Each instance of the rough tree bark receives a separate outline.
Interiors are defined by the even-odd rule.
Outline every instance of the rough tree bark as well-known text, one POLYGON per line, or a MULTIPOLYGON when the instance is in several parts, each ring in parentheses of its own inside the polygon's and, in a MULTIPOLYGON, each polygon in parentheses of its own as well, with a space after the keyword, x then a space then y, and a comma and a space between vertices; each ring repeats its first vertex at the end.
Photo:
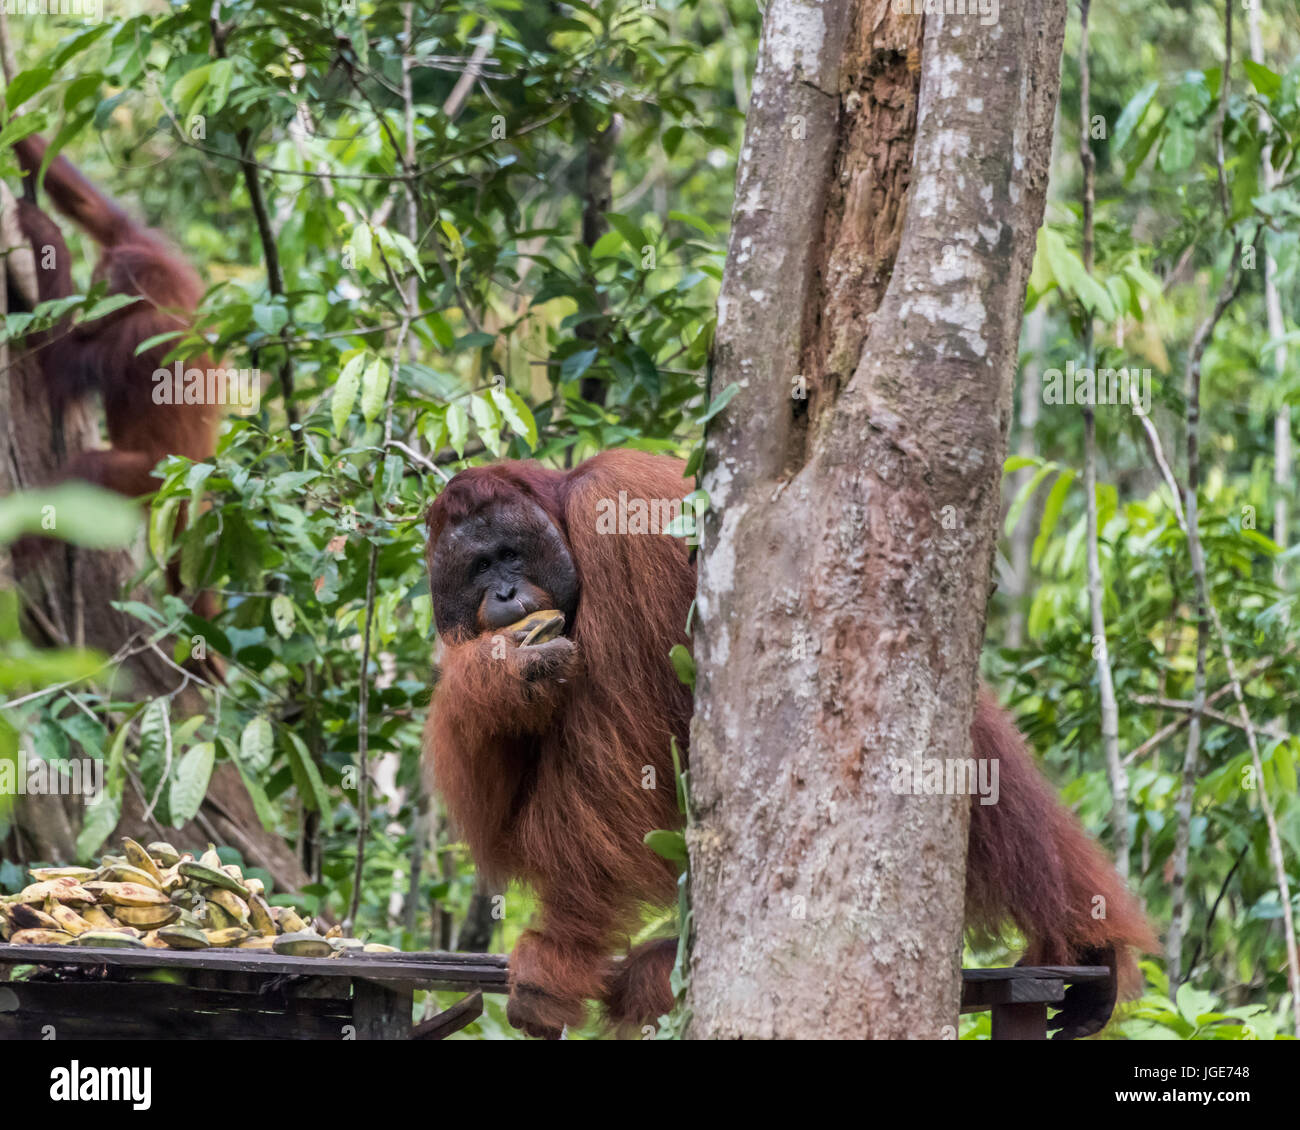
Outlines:
POLYGON ((986 26, 978 16, 906 16, 885 0, 773 0, 767 10, 737 186, 716 342, 714 392, 736 381, 742 391, 710 427, 703 479, 714 506, 705 521, 695 638, 698 701, 690 751, 694 815, 689 833, 695 930, 690 981, 691 1037, 939 1038, 957 1020, 968 797, 895 795, 890 788, 894 758, 967 757, 1025 285, 1044 204, 1065 12, 1064 0, 1025 0, 986 26))

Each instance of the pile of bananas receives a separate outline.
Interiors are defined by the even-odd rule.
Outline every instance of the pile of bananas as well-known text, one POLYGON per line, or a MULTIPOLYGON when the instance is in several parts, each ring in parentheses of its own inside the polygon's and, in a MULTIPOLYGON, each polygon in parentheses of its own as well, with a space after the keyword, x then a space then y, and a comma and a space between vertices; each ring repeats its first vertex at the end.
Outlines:
POLYGON ((104 856, 98 869, 71 866, 31 869, 32 884, 16 895, 0 896, 0 938, 13 944, 177 949, 240 948, 303 957, 333 957, 353 947, 372 953, 395 953, 394 948, 343 937, 338 925, 323 933, 290 907, 270 906, 262 880, 244 876, 236 865, 223 865, 213 846, 196 860, 191 853, 181 853, 163 841, 144 846, 125 837, 122 854, 104 856))

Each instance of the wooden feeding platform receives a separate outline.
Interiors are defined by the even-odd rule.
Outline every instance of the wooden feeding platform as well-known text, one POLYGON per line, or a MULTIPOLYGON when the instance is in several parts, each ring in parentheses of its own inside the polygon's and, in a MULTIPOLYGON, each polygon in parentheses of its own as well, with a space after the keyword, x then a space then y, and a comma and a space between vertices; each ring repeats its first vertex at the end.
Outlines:
MULTIPOLYGON (((335 958, 301 958, 240 949, 178 950, 0 945, 0 966, 29 965, 40 967, 30 979, 0 982, 0 1039, 160 1039, 171 1040, 274 1039, 440 1040, 481 1016, 483 992, 507 992, 507 958, 503 955, 438 952, 373 954, 346 951, 335 958), (429 1020, 413 1024, 413 993, 419 989, 466 993, 460 1001, 429 1020)), ((992 1010, 992 1039, 1046 1039, 1048 1005, 1062 1002, 1066 985, 1110 980, 1108 967, 1050 967, 963 969, 961 1012, 992 1010)))
POLYGON ((506 992, 507 964, 504 955, 449 953, 344 954, 325 958, 287 957, 264 951, 224 949, 188 950, 0 945, 0 965, 30 964, 41 967, 31 979, 0 982, 0 1039, 42 1039, 51 1027, 58 1039, 442 1039, 482 1015, 482 991, 506 992), (469 995, 448 1010, 416 1026, 412 1020, 414 991, 422 989, 461 991, 469 995))

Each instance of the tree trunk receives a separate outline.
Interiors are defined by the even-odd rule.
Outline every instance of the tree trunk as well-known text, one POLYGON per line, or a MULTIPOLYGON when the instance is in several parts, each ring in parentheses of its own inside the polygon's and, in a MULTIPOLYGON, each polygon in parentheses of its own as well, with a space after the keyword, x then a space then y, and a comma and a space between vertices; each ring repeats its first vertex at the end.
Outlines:
POLYGON ((899 759, 967 758, 1024 291, 1044 202, 1065 10, 1060 0, 1026 0, 987 26, 972 15, 918 17, 897 13, 889 0, 773 0, 766 16, 740 168, 716 340, 714 392, 736 382, 741 392, 710 427, 703 478, 713 504, 706 521, 695 636, 697 707, 691 741, 693 924, 689 1035, 711 1037, 937 1038, 954 1030, 958 1008, 968 796, 903 796, 891 790, 899 759))

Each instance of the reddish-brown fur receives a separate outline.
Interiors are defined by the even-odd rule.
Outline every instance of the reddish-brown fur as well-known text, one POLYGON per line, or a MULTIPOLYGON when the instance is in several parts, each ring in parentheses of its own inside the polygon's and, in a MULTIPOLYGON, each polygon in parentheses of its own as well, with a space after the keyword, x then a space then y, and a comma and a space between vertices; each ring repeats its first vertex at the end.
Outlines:
MULTIPOLYGON (((539 928, 526 932, 512 956, 510 1019, 532 1034, 555 1035, 563 1025, 582 1021, 584 999, 604 1000, 612 1020, 621 1025, 651 1022, 671 1006, 672 942, 649 943, 614 965, 607 959, 635 924, 640 903, 669 904, 676 894, 672 869, 642 843, 647 830, 680 825, 669 749, 672 736, 685 752, 692 704, 666 657, 673 644, 688 642, 683 629, 695 589, 695 570, 681 541, 666 535, 596 534, 596 503, 602 499, 675 499, 687 492, 680 461, 631 451, 601 453, 567 474, 525 462, 468 469, 454 478, 431 508, 428 518, 430 555, 442 532, 488 504, 522 496, 539 504, 563 532, 577 566, 581 586, 577 617, 570 634, 579 654, 561 681, 527 684, 492 652, 492 635, 446 640, 441 675, 426 728, 426 749, 437 785, 481 868, 496 882, 519 878, 535 886, 543 906, 539 928), (642 788, 645 766, 653 766, 656 788, 642 788)), ((1011 920, 1025 932, 1035 963, 1099 962, 1104 947, 1117 947, 1125 983, 1134 984, 1136 970, 1128 947, 1153 945, 1143 914, 1099 849, 1053 797, 1010 721, 989 694, 981 694, 972 729, 977 758, 999 757, 1001 800, 992 806, 973 804, 967 886, 968 917, 974 927, 995 931, 1011 920), (1094 917, 1094 896, 1104 898, 1105 917, 1094 917)))
MULTIPOLYGON (((139 295, 144 299, 103 318, 74 326, 60 325, 27 343, 37 354, 52 397, 60 403, 97 391, 102 394, 110 449, 79 452, 68 464, 65 475, 90 481, 132 498, 149 494, 159 487, 152 471, 165 456, 176 453, 201 462, 214 453, 222 407, 214 404, 154 404, 154 375, 174 343, 164 342, 137 354, 139 344, 160 334, 187 328, 204 290, 199 276, 159 234, 134 222, 121 207, 94 188, 64 156, 57 156, 45 174, 44 187, 55 206, 90 234, 102 248, 92 278, 106 282, 109 294, 139 295)), ((35 252, 41 301, 73 294, 69 252, 57 227, 35 204, 20 201, 19 222, 35 252), (42 269, 45 248, 53 248, 53 267, 42 269)), ((44 138, 34 134, 15 143, 15 154, 29 178, 36 176, 48 147, 44 138)), ((210 618, 217 605, 206 592, 196 597, 196 611, 210 618)), ((211 368, 207 356, 186 361, 186 368, 211 368)), ((173 591, 179 587, 174 568, 169 578, 173 591)))
MULTIPOLYGON (((158 234, 135 223, 117 204, 96 190, 64 156, 55 157, 44 177, 45 190, 58 210, 76 222, 102 246, 93 280, 106 282, 109 294, 138 295, 145 299, 97 321, 52 331, 40 345, 41 362, 53 395, 67 400, 97 390, 102 394, 111 449, 80 453, 67 472, 132 497, 153 493, 159 484, 150 471, 169 453, 201 461, 213 455, 221 406, 155 404, 153 375, 174 343, 159 344, 137 355, 136 348, 148 338, 187 327, 204 289, 198 275, 158 234)), ((28 176, 36 176, 48 144, 37 134, 15 143, 15 153, 28 176)), ((47 272, 40 272, 43 299, 73 293, 67 251, 60 238, 54 245, 60 269, 48 295, 45 291, 47 272)), ((19 215, 41 261, 40 247, 50 243, 48 219, 30 204, 19 215)), ((202 357, 187 362, 187 367, 210 368, 209 359, 202 357)))
POLYGON ((536 1025, 553 1029, 582 1021, 584 1000, 604 997, 609 955, 635 924, 641 902, 666 903, 676 894, 674 870, 642 843, 646 832, 679 824, 669 738, 684 742, 692 707, 690 692, 678 681, 665 656, 674 643, 686 643, 685 619, 694 591, 694 573, 682 540, 664 536, 621 536, 596 533, 597 503, 626 491, 633 498, 676 499, 687 493, 681 463, 634 452, 608 452, 567 474, 521 463, 469 469, 456 477, 431 508, 428 521, 431 547, 447 523, 456 522, 487 501, 522 493, 537 502, 563 532, 580 573, 581 597, 571 636, 585 670, 563 685, 549 681, 540 696, 491 656, 492 636, 445 641, 441 678, 426 732, 434 779, 481 867, 495 882, 517 877, 534 885, 542 903, 541 927, 522 938, 511 961, 512 995, 522 1001, 534 986, 545 991, 531 1003, 536 1025), (647 767, 653 767, 655 788, 642 787, 647 767))

